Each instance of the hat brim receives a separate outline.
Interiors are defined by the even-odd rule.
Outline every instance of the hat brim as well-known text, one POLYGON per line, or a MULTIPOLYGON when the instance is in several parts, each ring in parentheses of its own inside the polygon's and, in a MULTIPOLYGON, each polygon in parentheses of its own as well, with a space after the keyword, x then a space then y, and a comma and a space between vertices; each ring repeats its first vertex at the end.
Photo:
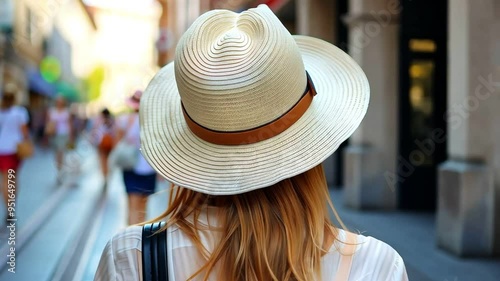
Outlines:
POLYGON ((368 81, 363 71, 353 59, 337 47, 322 40, 306 36, 294 36, 302 55, 305 67, 314 82, 317 92, 310 107, 298 121, 282 133, 269 139, 251 144, 235 146, 217 145, 204 141, 192 133, 185 122, 181 108, 180 97, 176 86, 173 63, 168 64, 159 71, 148 86, 141 100, 141 152, 156 171, 174 184, 200 192, 213 195, 221 195, 238 194, 265 187, 307 171, 321 163, 337 149, 341 143, 351 136, 362 120, 367 110, 370 92, 368 81))

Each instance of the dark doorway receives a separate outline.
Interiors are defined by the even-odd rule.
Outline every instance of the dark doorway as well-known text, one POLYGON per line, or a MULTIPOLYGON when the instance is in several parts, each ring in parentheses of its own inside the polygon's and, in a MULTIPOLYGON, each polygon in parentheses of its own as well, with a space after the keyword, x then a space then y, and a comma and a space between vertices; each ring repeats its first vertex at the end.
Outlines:
POLYGON ((447 0, 401 0, 402 6, 400 36, 400 111, 398 171, 399 181, 399 205, 400 209, 425 210, 434 210, 436 206, 437 165, 446 160, 446 121, 444 117, 446 109, 447 83, 447 0))
MULTIPOLYGON (((348 0, 337 0, 335 10, 336 14, 335 15, 336 36, 335 41, 336 46, 343 50, 344 52, 348 53, 348 27, 343 19, 348 13, 348 0)), ((348 140, 345 140, 339 147, 334 155, 334 174, 335 172, 334 181, 334 187, 341 187, 343 184, 343 171, 344 167, 343 164, 344 162, 342 150, 348 145, 348 140)))
POLYGON ((337 27, 336 34, 336 45, 340 48, 345 52, 348 52, 348 27, 343 18, 348 15, 348 0, 336 0, 335 15, 335 26, 337 27))

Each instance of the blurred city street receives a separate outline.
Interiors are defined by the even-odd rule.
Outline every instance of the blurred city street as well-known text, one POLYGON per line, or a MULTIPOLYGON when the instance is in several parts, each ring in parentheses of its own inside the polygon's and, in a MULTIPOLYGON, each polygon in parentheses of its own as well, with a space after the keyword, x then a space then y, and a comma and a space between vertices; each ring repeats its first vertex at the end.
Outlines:
MULTIPOLYGON (((104 246, 111 237, 128 225, 142 220, 147 199, 145 218, 153 218, 166 211, 170 184, 159 176, 139 153, 141 143, 140 98, 155 74, 176 58, 176 47, 182 35, 201 14, 214 9, 227 9, 237 13, 262 4, 267 5, 280 21, 285 34, 312 36, 333 44, 349 55, 369 80, 370 102, 366 115, 357 129, 323 164, 332 201, 349 230, 380 239, 394 248, 404 258, 410 281, 500 281, 500 110, 500 0, 145 0, 0 0, 0 173, 0 190, 14 193, 15 213, 8 214, 8 203, 0 203, 0 281, 88 281, 93 279, 104 246), (135 158, 131 167, 112 161, 122 139, 129 142, 135 158), (28 154, 20 153, 22 144, 28 144, 28 154), (126 189, 135 184, 140 185, 139 191, 126 189), (143 190, 154 187, 154 195, 143 190), (128 186, 123 175, 129 175, 128 186)), ((262 44, 245 33, 245 44, 262 44)), ((206 43, 217 45, 228 33, 217 34, 218 40, 206 43)), ((152 144, 162 143, 164 139, 154 139, 152 144)))

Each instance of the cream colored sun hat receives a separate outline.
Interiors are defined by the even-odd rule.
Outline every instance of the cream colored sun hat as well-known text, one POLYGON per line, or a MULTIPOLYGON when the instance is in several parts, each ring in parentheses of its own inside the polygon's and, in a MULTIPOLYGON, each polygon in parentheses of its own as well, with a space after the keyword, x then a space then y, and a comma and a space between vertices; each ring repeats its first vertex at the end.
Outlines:
POLYGON ((174 184, 200 192, 215 195, 238 194, 265 187, 309 170, 322 162, 338 148, 358 127, 366 112, 369 101, 369 86, 366 76, 352 58, 333 45, 319 39, 305 36, 292 36, 267 6, 262 5, 241 13, 224 10, 214 10, 201 15, 184 34, 177 46, 175 60, 161 69, 152 80, 145 91, 140 103, 141 137, 141 152, 156 171, 174 184))

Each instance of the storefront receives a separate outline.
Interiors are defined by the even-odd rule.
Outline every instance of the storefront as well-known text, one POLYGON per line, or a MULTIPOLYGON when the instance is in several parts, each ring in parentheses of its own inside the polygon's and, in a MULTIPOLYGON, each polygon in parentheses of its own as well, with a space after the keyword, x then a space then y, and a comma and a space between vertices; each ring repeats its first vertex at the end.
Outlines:
POLYGON ((500 24, 500 4, 496 1, 414 1, 406 0, 366 1, 350 0, 345 22, 349 28, 349 52, 365 71, 371 84, 371 105, 365 119, 345 150, 344 181, 346 204, 354 208, 402 209, 435 211, 438 245, 458 255, 490 255, 500 252, 500 241, 493 237, 500 237, 500 195, 498 191, 500 163, 500 132, 496 124, 500 118, 497 108, 500 104, 500 35, 497 31, 500 24), (481 237, 481 245, 477 245, 477 237, 481 237))
POLYGON ((435 210, 437 201, 437 175, 438 165, 446 160, 446 134, 447 128, 444 116, 446 111, 447 69, 447 1, 417 1, 403 0, 400 20, 399 45, 399 148, 397 163, 399 177, 398 182, 398 206, 403 209, 435 210))

